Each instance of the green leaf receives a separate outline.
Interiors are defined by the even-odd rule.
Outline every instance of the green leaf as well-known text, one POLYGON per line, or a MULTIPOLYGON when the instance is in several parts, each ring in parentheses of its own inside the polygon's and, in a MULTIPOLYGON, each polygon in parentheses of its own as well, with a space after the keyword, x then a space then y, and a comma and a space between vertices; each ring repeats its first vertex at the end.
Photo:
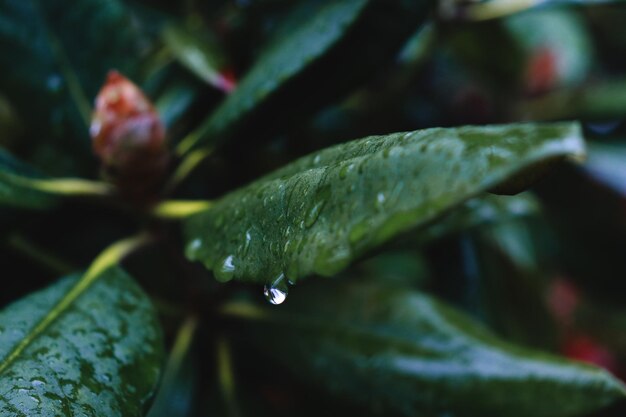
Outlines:
POLYGON ((331 276, 371 249, 412 228, 426 225, 465 201, 497 186, 504 191, 511 180, 515 189, 528 186, 534 178, 533 167, 552 163, 566 156, 581 156, 585 150, 578 124, 558 123, 554 124, 521 124, 479 127, 441 128, 371 137, 335 146, 303 158, 257 181, 218 200, 210 209, 191 216, 185 221, 188 259, 202 261, 222 282, 234 278, 264 283, 284 274, 292 281, 313 274, 331 276))
POLYGON ((623 0, 534 0, 520 1, 498 0, 488 0, 477 3, 465 3, 462 1, 453 1, 445 8, 441 7, 441 14, 444 19, 456 19, 478 21, 500 18, 526 11, 530 9, 564 6, 589 6, 615 3, 619 3, 623 0))
POLYGON ((600 408, 626 396, 625 386, 603 370, 511 345, 501 341, 463 314, 428 296, 407 290, 361 282, 348 284, 344 281, 318 283, 298 289, 283 307, 259 307, 249 304, 233 303, 223 308, 224 314, 240 319, 232 329, 268 353, 302 379, 309 379, 337 395, 367 405, 385 415, 395 412, 407 416, 438 416, 448 414, 462 416, 560 417, 581 415, 600 408))
POLYGON ((39 190, 29 185, 28 179, 40 179, 44 177, 36 172, 33 168, 17 160, 6 151, 0 149, 0 206, 7 206, 20 208, 37 209, 44 209, 49 208, 55 204, 58 200, 58 196, 39 190))
MULTIPOLYGON (((3 52, 0 56, 0 88, 15 106, 18 114, 29 122, 30 135, 34 138, 47 138, 63 156, 69 147, 75 152, 83 152, 85 159, 91 162, 87 128, 91 111, 91 103, 109 70, 115 67, 133 79, 145 44, 123 3, 116 0, 45 1, 41 0, 0 0, 0 43, 3 52)), ((51 167, 59 170, 57 157, 51 167)))
POLYGON ((171 25, 164 29, 162 37, 169 50, 179 62, 191 72, 205 82, 225 92, 229 92, 234 88, 234 84, 220 73, 220 70, 224 68, 225 60, 217 42, 202 31, 191 31, 179 26, 171 25))
POLYGON ((288 85, 289 97, 276 106, 275 112, 272 116, 287 120, 286 113, 291 109, 297 109, 301 115, 311 102, 327 102, 326 98, 339 96, 392 59, 394 54, 406 39, 424 19, 432 2, 428 0, 412 2, 369 0, 347 0, 339 2, 325 0, 304 2, 293 11, 276 31, 275 37, 265 48, 254 65, 248 72, 234 91, 212 115, 194 132, 180 144, 179 153, 184 153, 199 146, 210 145, 232 133, 235 125, 250 121, 253 112, 258 113, 261 106, 266 107, 270 99, 280 101, 279 95, 288 85), (323 88, 316 87, 322 82, 323 88))
POLYGON ((149 299, 127 273, 117 266, 95 270, 91 276, 70 276, 5 308, 0 314, 0 413, 4 416, 143 416, 158 382, 163 352, 160 327, 149 299))
POLYGON ((519 217, 526 217, 537 213, 540 209, 539 201, 531 194, 527 192, 512 196, 502 196, 489 194, 470 199, 446 215, 438 221, 418 233, 416 237, 418 242, 426 243, 446 236, 487 224, 500 222, 519 217))

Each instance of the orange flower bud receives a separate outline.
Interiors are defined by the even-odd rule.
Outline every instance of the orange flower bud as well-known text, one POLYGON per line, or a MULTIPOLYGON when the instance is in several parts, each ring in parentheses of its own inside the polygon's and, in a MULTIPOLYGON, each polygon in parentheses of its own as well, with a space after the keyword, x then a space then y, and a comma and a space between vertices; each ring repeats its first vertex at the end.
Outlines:
POLYGON ((138 87, 117 71, 110 71, 106 81, 96 98, 90 130, 94 152, 101 158, 105 177, 117 185, 122 193, 140 199, 154 192, 155 186, 159 184, 166 169, 169 156, 166 144, 164 127, 154 106, 138 87))

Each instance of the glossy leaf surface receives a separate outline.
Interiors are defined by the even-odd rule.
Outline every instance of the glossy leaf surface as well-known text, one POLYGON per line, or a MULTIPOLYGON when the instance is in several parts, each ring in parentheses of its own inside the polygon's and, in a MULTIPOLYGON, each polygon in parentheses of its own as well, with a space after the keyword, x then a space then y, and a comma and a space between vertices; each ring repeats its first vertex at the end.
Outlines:
POLYGON ((495 187, 502 191, 519 191, 536 180, 536 172, 567 156, 582 156, 585 146, 577 123, 542 124, 524 124, 443 129, 439 128, 367 138, 335 146, 302 158, 221 199, 210 209, 190 217, 185 224, 188 259, 202 261, 222 282, 234 278, 264 283, 284 274, 292 281, 311 274, 334 275, 369 250, 412 228, 425 225, 467 200, 495 187))
POLYGON ((7 417, 42 416, 139 416, 145 414, 159 377, 162 357, 161 332, 151 303, 143 292, 126 272, 118 267, 111 267, 102 271, 85 285, 85 280, 75 276, 65 278, 47 288, 13 303, 0 312, 0 414, 7 417))
POLYGON ((428 296, 404 288, 343 281, 339 282, 318 282, 295 289, 284 307, 257 307, 253 305, 234 303, 226 307, 224 313, 239 318, 236 330, 303 379, 310 380, 343 398, 348 398, 385 414, 396 413, 408 416, 438 416, 451 414, 457 416, 516 416, 559 417, 583 415, 624 397, 626 391, 620 382, 601 369, 577 363, 502 342, 464 314, 428 296))

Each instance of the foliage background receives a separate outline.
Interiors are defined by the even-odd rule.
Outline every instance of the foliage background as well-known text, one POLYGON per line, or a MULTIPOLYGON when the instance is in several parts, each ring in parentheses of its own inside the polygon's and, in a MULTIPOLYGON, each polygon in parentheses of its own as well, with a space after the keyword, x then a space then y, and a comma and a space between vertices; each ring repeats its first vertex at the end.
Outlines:
MULTIPOLYGON (((366 281, 424 292, 451 303, 507 341, 599 365, 621 379, 626 375, 626 313, 624 309, 626 158, 626 65, 624 24, 626 8, 622 2, 557 1, 519 11, 500 7, 498 2, 338 2, 337 21, 350 21, 350 11, 372 3, 332 48, 323 48, 323 38, 333 36, 333 21, 320 20, 320 25, 302 33, 325 2, 292 2, 280 0, 220 1, 1 1, 0 6, 0 145, 12 155, 52 177, 99 178, 99 165, 90 148, 88 127, 93 100, 110 68, 118 69, 143 88, 154 101, 167 128, 172 148, 181 149, 194 134, 215 151, 163 197, 170 199, 214 199, 311 152, 355 138, 424 128, 534 121, 581 120, 589 154, 585 164, 564 163, 537 182, 531 190, 507 200, 476 200, 451 230, 433 231, 434 240, 416 233, 381 248, 354 263, 339 281, 366 281), (282 40, 300 39, 273 63, 257 66, 282 40), (222 106, 227 94, 240 94, 232 110, 222 106), (302 67, 286 65, 301 53, 302 67), (306 54, 320 48, 311 65, 306 54)), ((129 210, 110 200, 100 204, 81 198, 64 201, 50 210, 26 211, 3 206, 0 216, 3 244, 0 260, 4 286, 0 294, 2 306, 56 281, 61 273, 86 268, 109 243, 144 229, 160 239, 129 257, 124 265, 157 306, 169 354, 161 387, 149 416, 254 415, 389 415, 404 409, 391 407, 375 395, 367 402, 352 394, 328 395, 335 375, 320 381, 312 369, 299 369, 288 357, 298 336, 279 328, 265 328, 260 336, 250 336, 249 325, 226 317, 219 310, 227 301, 263 299, 259 284, 217 283, 201 264, 188 262, 183 255, 184 239, 176 223, 156 220, 141 210, 129 210), (248 342, 251 337, 267 345, 265 351, 248 342)), ((343 291, 339 283, 318 277, 294 286, 284 308, 301 292, 305 303, 343 303, 333 292, 343 291)), ((617 416, 626 412, 624 400, 591 416, 617 416)))

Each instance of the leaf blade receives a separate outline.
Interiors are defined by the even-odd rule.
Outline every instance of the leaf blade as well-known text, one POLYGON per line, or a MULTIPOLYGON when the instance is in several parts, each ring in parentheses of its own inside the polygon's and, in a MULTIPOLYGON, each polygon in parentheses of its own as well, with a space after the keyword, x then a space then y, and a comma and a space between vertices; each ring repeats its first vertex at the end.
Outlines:
POLYGON ((234 278, 264 283, 285 273, 290 280, 314 274, 330 276, 345 268, 350 262, 402 232, 425 225, 472 197, 512 179, 515 187, 530 184, 533 178, 518 175, 538 164, 550 164, 565 156, 582 157, 584 145, 578 124, 559 123, 540 125, 526 124, 448 129, 434 129, 366 138, 339 145, 302 158, 219 200, 208 210, 189 217, 184 224, 188 259, 202 261, 222 282, 234 278))
POLYGON ((320 1, 302 2, 282 23, 251 69, 247 72, 236 88, 218 108, 201 125, 179 144, 177 151, 181 155, 195 149, 218 145, 244 125, 249 129, 250 125, 259 126, 264 118, 279 118, 287 122, 328 103, 330 99, 341 97, 393 59, 394 54, 399 50, 406 39, 426 18, 432 4, 430 0, 412 2, 369 0, 348 0, 343 2, 320 1), (335 88, 310 88, 321 84, 325 86, 332 84, 335 88), (284 95, 285 90, 289 90, 289 96, 284 95), (294 101, 299 96, 307 98, 294 101), (366 43, 369 48, 361 48, 366 43))
POLYGON ((408 416, 439 415, 446 412, 464 416, 477 415, 537 416, 552 417, 583 415, 624 397, 626 393, 623 384, 602 370, 505 343, 460 312, 426 295, 406 289, 368 283, 324 282, 298 289, 279 312, 276 307, 263 307, 233 303, 224 307, 223 314, 240 320, 235 332, 292 370, 299 378, 308 379, 334 393, 386 413, 397 413, 408 416))
POLYGON ((142 415, 155 389, 159 374, 162 354, 161 335, 153 308, 145 295, 128 274, 119 267, 110 266, 94 270, 95 275, 87 282, 79 276, 70 276, 47 288, 14 303, 0 312, 0 358, 0 388, 0 410, 8 415, 62 415, 109 415, 113 416, 142 415), (79 293, 69 297, 79 288, 79 293))

